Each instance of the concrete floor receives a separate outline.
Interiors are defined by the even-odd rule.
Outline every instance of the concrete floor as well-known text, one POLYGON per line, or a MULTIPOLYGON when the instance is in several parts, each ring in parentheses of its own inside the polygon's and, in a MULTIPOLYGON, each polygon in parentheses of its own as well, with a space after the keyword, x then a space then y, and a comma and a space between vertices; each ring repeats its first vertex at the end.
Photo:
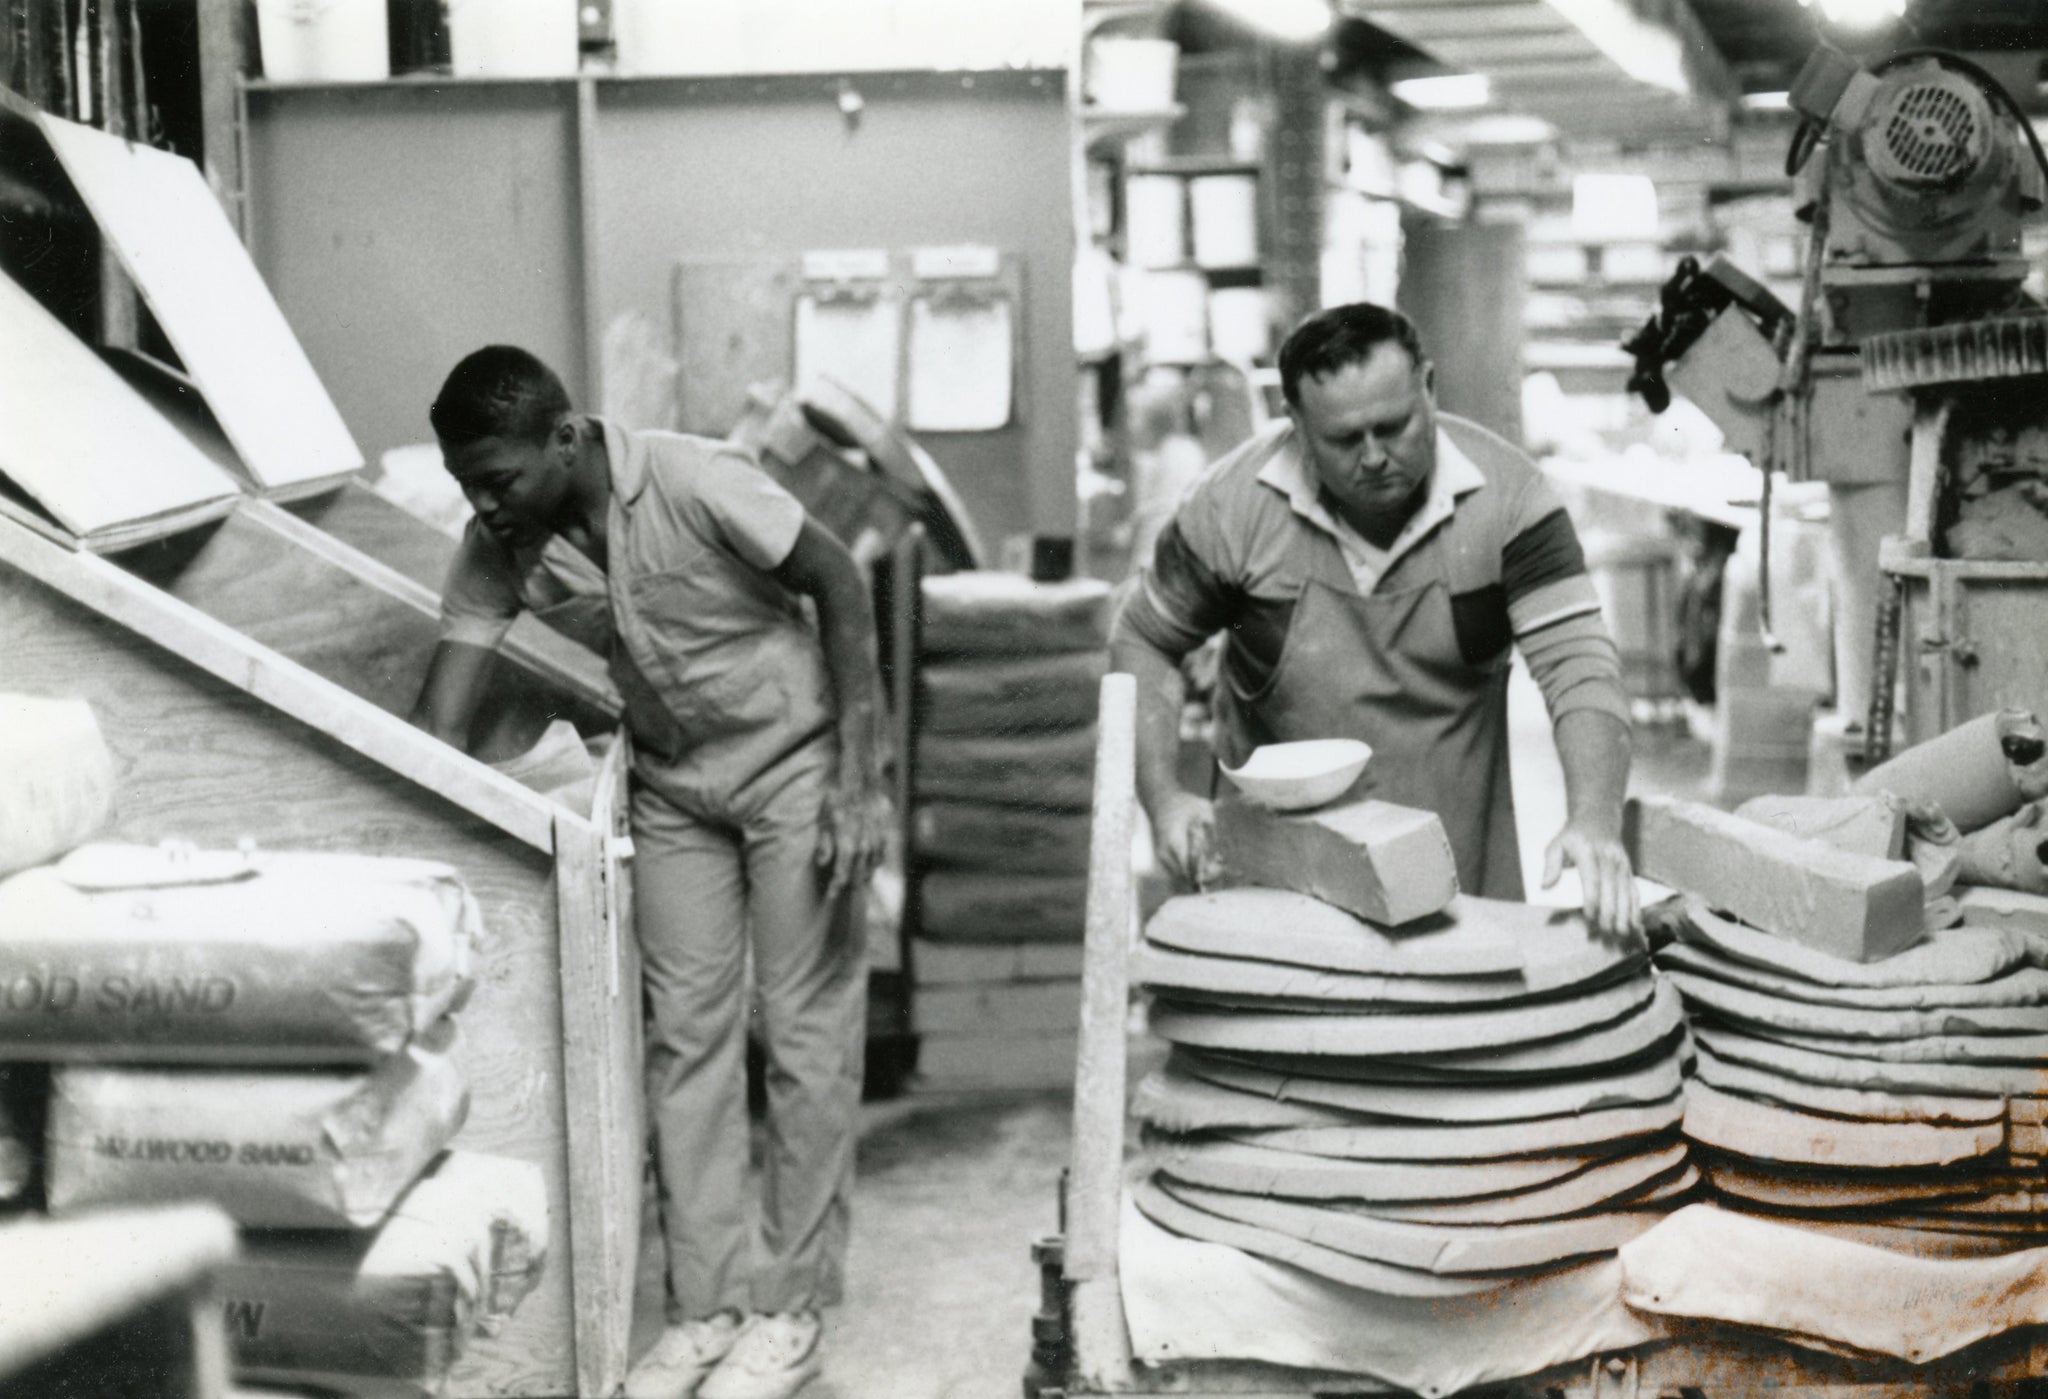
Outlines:
MULTIPOLYGON (((1040 1285, 1030 1258, 1031 1243, 1057 1228, 1056 1194, 1070 1139, 1070 1097, 1065 1093, 920 1096, 865 1107, 846 1302, 828 1316, 823 1378, 805 1391, 806 1399, 1013 1399, 1019 1392, 1040 1285)), ((1563 821, 1563 785, 1538 695, 1524 676, 1511 689, 1511 726, 1519 824, 1532 899, 1551 904, 1577 901, 1573 875, 1547 893, 1538 892, 1543 847, 1563 821)), ((1639 729, 1633 791, 1703 796, 1708 766, 1706 745, 1678 731, 1639 729)), ((642 1343, 650 1339, 655 1318, 644 1303, 659 1294, 658 1260, 643 1270, 642 1343)), ((1158 1045, 1133 1045, 1134 1071, 1159 1055, 1158 1045)))

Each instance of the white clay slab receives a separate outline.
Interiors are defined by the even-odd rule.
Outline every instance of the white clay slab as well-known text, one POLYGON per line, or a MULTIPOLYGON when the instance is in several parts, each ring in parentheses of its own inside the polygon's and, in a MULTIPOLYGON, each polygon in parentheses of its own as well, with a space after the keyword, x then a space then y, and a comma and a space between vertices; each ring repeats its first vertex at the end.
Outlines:
POLYGON ((1497 1290, 1512 1279, 1482 1278, 1451 1278, 1360 1259, 1267 1230, 1227 1220, 1179 1202, 1148 1179, 1132 1183, 1129 1196, 1140 1212, 1163 1228, 1186 1237, 1219 1244, 1302 1269, 1330 1281, 1373 1292, 1405 1297, 1452 1297, 1473 1295, 1497 1290))
POLYGON ((1977 886, 1957 889, 1956 894, 1965 925, 2019 933, 2032 941, 2038 958, 2048 963, 2048 896, 2015 890, 1977 886))
POLYGON ((1605 1158, 1590 1154, 1440 1163, 1340 1161, 1231 1142, 1191 1145, 1169 1140, 1149 1140, 1148 1158, 1160 1171, 1191 1184, 1244 1193, 1323 1199, 1387 1200, 1392 1201, 1466 1199, 1528 1189, 1572 1175, 1605 1158))
POLYGON ((1848 1057, 1739 1032, 1726 1027, 1701 1025, 1693 1033, 1700 1046, 1724 1061, 1752 1066, 1780 1076, 1788 1076, 1812 1083, 1899 1094, 2048 1096, 2048 1064, 2016 1065, 1880 1060, 1868 1057, 1848 1057))
POLYGON ((1349 1112, 1428 1123, 1500 1123, 1660 1102, 1679 1090, 1683 1077, 1681 1058, 1675 1054, 1616 1071, 1562 1080, 1467 1085, 1366 1083, 1288 1074, 1217 1056, 1178 1052, 1174 1060, 1193 1075, 1241 1092, 1341 1109, 1349 1112))
POLYGON ((1770 1028, 1756 1031, 1760 1035, 1792 1046, 1851 1060, 1896 1063, 1994 1064, 2038 1068, 2048 1066, 2048 1034, 2025 1035, 1947 1036, 1885 1040, 1815 1034, 1770 1028))
POLYGON ((1752 1167, 1739 1161, 1714 1159, 1704 1163, 1705 1175, 1717 1190, 1739 1198, 1786 1209, 1833 1211, 1907 1207, 1917 1209, 1945 1201, 1986 1197, 2020 1185, 2014 1177, 1965 1174, 1952 1167, 1925 1173, 1885 1172, 1882 1178, 1867 1175, 1850 1177, 1834 1170, 1820 1177, 1752 1167))
POLYGON ((1919 983, 1901 986, 1830 986, 1792 977, 1732 959, 1705 946, 1680 942, 1660 950, 1656 959, 1661 969, 1705 976, 1753 991, 1782 998, 1856 1009, 1885 1010, 1964 1006, 2040 1007, 2044 1023, 2048 1023, 2048 969, 2024 966, 1987 980, 1958 984, 1919 983))
POLYGON ((1510 1224, 1565 1216, 1595 1209, 1635 1208, 1671 1202, 1697 1185, 1701 1174, 1687 1159, 1683 1142, 1670 1148, 1618 1158, 1552 1184, 1525 1191, 1465 1201, 1337 1204, 1376 1217, 1425 1223, 1473 1225, 1510 1224))
POLYGON ((1747 1097, 1770 1101, 1793 1109, 1855 1120, 1955 1124, 1977 1124, 2002 1121, 2006 1112, 2005 1098, 1994 1096, 1966 1096, 1893 1093, 1881 1090, 1813 1083, 1719 1057, 1701 1047, 1695 1068, 1696 1078, 1710 1086, 1747 1097))
POLYGON ((1655 985, 1645 976, 1563 1000, 1507 1009, 1376 1015, 1249 1013, 1186 1009, 1162 999, 1150 1006, 1150 1025, 1154 1034, 1175 1043, 1225 1049, 1319 1054, 1399 1056, 1516 1045, 1566 1035, 1611 1021, 1649 1002, 1655 985))
POLYGON ((1662 1211, 1618 1212, 1517 1225, 1478 1227, 1395 1222, 1296 1202, 1232 1194, 1161 1179, 1158 1187, 1192 1207, 1353 1256, 1439 1274, 1474 1274, 1542 1267, 1617 1248, 1663 1218, 1662 1211))
POLYGON ((1505 1157, 1586 1149, 1599 1149, 1675 1127, 1683 1115, 1682 1097, 1675 1094, 1659 1103, 1613 1108, 1522 1121, 1469 1125, 1410 1123, 1276 1128, 1265 1130, 1236 1129, 1228 1133, 1234 1140, 1284 1151, 1341 1159, 1449 1161, 1505 1157))
POLYGON ((1145 1076, 1132 1095, 1131 1113, 1141 1121, 1168 1132, 1202 1132, 1232 1129, 1263 1130, 1344 1126, 1362 1121, 1359 1115, 1341 1110, 1232 1089, 1186 1072, 1176 1056, 1168 1065, 1145 1076))
POLYGON ((1750 1159, 1822 1166, 1897 1168, 1942 1165, 1989 1155, 2002 1149, 2005 1139, 2003 1123, 1948 1127, 1929 1124, 1853 1122, 1797 1112, 1728 1094, 1696 1081, 1688 1086, 1684 1130, 1688 1138, 1750 1159))
POLYGON ((1695 1008, 1705 1007, 1732 1020, 1771 1029, 1876 1041, 1917 1039, 1943 1035, 2027 1036, 2048 1033, 2048 1009, 2036 1006, 1962 1006, 1929 1008, 1869 1009, 1822 1005, 1764 994, 1711 978, 1671 970, 1666 974, 1695 1008))
POLYGON ((1372 1004, 1413 1007, 1504 1004, 1527 999, 1536 994, 1521 976, 1457 977, 1384 976, 1326 971, 1295 965, 1186 952, 1150 942, 1142 944, 1133 960, 1131 974, 1140 984, 1180 992, 1195 992, 1234 997, 1279 999, 1299 1003, 1372 1004))
POLYGON ((1691 899, 1677 929, 1684 940, 1700 942, 1731 958, 1817 984, 1848 987, 1892 987, 1973 983, 1991 980, 2024 966, 2048 967, 2048 941, 2011 928, 1966 925, 1929 933, 1926 940, 1893 957, 1866 963, 1852 962, 1722 918, 1691 899))
POLYGON ((1461 895, 1443 912, 1389 933, 1305 894, 1262 888, 1240 888, 1169 899, 1145 926, 1148 941, 1187 952, 1292 965, 1334 972, 1423 977, 1520 976, 1535 990, 1574 984, 1635 955, 1640 947, 1593 938, 1578 912, 1461 895))

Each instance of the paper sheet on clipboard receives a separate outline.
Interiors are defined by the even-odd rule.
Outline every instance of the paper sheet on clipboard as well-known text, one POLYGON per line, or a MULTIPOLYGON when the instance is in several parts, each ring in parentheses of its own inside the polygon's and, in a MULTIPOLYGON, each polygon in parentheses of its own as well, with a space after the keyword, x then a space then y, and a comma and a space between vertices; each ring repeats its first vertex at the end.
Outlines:
POLYGON ((921 297, 911 301, 907 424, 912 431, 972 432, 997 430, 1011 420, 1014 367, 1012 308, 1009 297, 955 297, 921 297))
POLYGON ((855 393, 885 419, 893 419, 899 411, 900 303, 893 295, 821 299, 808 293, 798 299, 794 339, 795 379, 800 386, 814 381, 820 375, 829 375, 855 393))

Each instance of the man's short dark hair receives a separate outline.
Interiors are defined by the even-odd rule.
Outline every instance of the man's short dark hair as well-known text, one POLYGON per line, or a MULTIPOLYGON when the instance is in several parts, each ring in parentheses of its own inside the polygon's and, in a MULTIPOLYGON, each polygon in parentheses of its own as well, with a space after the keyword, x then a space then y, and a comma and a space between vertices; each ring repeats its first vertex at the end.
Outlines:
POLYGON ((1410 319, 1397 310, 1362 301, 1319 311, 1301 321, 1283 343, 1278 358, 1284 396, 1290 405, 1299 406, 1299 386, 1304 377, 1320 378, 1366 361, 1379 346, 1390 343, 1400 346, 1418 368, 1427 362, 1418 331, 1410 319))
POLYGON ((558 422, 571 411, 571 402, 560 378, 532 353, 509 345, 490 345, 468 355, 452 369, 430 409, 430 420, 439 440, 452 446, 463 446, 489 437, 529 442, 545 441, 558 422))

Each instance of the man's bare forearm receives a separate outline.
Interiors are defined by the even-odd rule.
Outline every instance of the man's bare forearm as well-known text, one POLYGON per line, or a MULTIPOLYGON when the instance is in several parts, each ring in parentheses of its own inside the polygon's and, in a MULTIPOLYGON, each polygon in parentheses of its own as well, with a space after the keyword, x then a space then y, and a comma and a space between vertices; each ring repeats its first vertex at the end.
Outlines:
POLYGON ((1554 722, 1554 734, 1566 787, 1568 822, 1575 827, 1617 839, 1622 829, 1622 811, 1631 767, 1632 741, 1629 726, 1614 715, 1594 708, 1569 711, 1554 722))
POLYGON ((1136 779, 1138 794, 1149 816, 1156 821, 1163 802, 1179 789, 1178 766, 1181 716, 1185 699, 1185 685, 1178 661, 1124 628, 1119 630, 1112 640, 1110 660, 1112 670, 1133 675, 1136 692, 1136 779))

